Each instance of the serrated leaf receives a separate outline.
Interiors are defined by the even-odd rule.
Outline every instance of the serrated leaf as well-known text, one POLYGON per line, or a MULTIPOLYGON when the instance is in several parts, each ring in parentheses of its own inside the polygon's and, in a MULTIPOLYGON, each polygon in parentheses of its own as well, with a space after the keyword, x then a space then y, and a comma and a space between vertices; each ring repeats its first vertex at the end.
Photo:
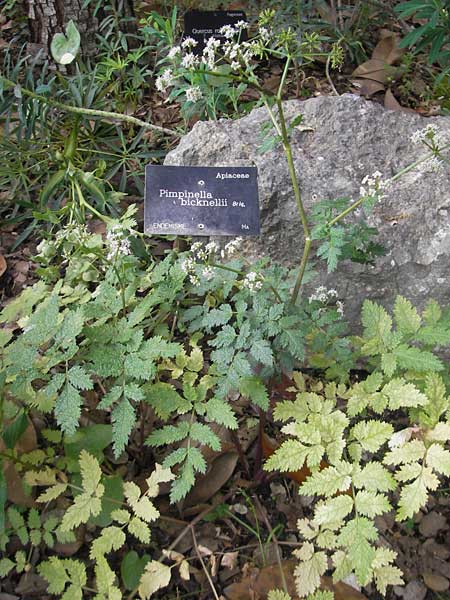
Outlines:
POLYGON ((419 476, 413 482, 402 487, 398 504, 397 519, 400 521, 413 517, 415 513, 428 502, 428 490, 434 490, 438 487, 439 481, 428 466, 421 469, 419 476))
POLYGON ((366 421, 362 421, 355 425, 351 431, 351 435, 360 443, 363 449, 371 452, 375 452, 393 435, 393 427, 389 423, 373 420, 368 420, 366 421))
POLYGON ((171 576, 171 568, 157 561, 151 560, 146 566, 140 581, 138 590, 140 598, 143 600, 147 600, 157 591, 162 588, 167 586, 170 582, 171 576))
POLYGON ((377 531, 373 523, 365 517, 356 517, 345 525, 341 531, 338 540, 346 549, 347 556, 352 566, 358 581, 362 585, 366 585, 370 577, 372 560, 375 558, 375 549, 371 546, 370 541, 375 541, 378 537, 377 531))
POLYGON ((268 410, 269 400, 266 388, 261 380, 256 376, 254 377, 242 377, 239 382, 239 390, 242 395, 250 400, 264 410, 268 410))
POLYGON ((125 535, 121 528, 114 526, 110 526, 103 529, 98 537, 92 542, 89 555, 91 559, 95 559, 96 560, 114 550, 120 549, 125 544, 125 535))
POLYGON ((168 420, 172 412, 177 412, 181 414, 190 410, 190 404, 180 396, 172 385, 163 382, 159 382, 145 388, 145 396, 144 401, 153 407, 157 416, 163 420, 168 420))
POLYGON ((435 356, 431 352, 403 344, 399 344, 393 351, 395 354, 399 367, 406 369, 411 369, 417 371, 440 371, 444 369, 443 363, 435 356))
POLYGON ((267 600, 291 600, 291 596, 288 594, 280 590, 272 590, 268 592, 267 600))
POLYGON ((349 496, 344 494, 327 500, 327 501, 318 505, 315 510, 313 523, 331 528, 332 529, 336 529, 341 526, 345 518, 353 509, 353 499, 349 496))
POLYGON ((211 429, 208 425, 197 422, 193 422, 190 428, 190 437, 203 445, 209 446, 212 450, 216 451, 220 451, 221 447, 220 439, 211 429))
POLYGON ((62 431, 68 435, 74 434, 78 428, 78 424, 81 413, 81 408, 83 400, 77 389, 69 383, 66 383, 56 400, 55 408, 54 410, 57 422, 62 431))
POLYGON ((219 309, 213 308, 204 316, 202 321, 202 325, 207 331, 211 331, 215 327, 226 324, 232 318, 233 314, 232 307, 228 304, 223 304, 219 309))
POLYGON ((391 318, 383 307, 369 300, 365 300, 362 309, 361 318, 364 329, 364 338, 372 341, 369 348, 367 343, 363 348, 363 352, 365 351, 370 355, 383 352, 389 347, 389 343, 391 338, 392 322, 391 318))
POLYGON ((292 439, 288 439, 269 457, 264 466, 265 470, 270 471, 278 470, 282 472, 295 472, 303 467, 308 454, 309 448, 297 440, 292 439))
MULTIPOLYGON (((70 506, 64 514, 61 525, 61 531, 70 531, 82 523, 86 523, 91 516, 97 516, 101 511, 101 502, 100 498, 91 496, 90 494, 84 492, 75 497, 73 505, 70 506)), ((99 484, 97 491, 100 493, 103 489, 103 485, 99 484)))
POLYGON ((146 493, 149 497, 156 497, 159 493, 159 483, 166 483, 174 480, 175 476, 169 469, 164 469, 160 464, 156 463, 155 468, 150 477, 146 479, 148 489, 146 493))
POLYGON ((229 429, 237 429, 238 425, 237 420, 231 407, 228 403, 221 399, 213 396, 206 404, 206 415, 208 419, 218 424, 223 425, 229 429))
POLYGON ((402 335, 409 337, 417 332, 421 324, 421 319, 417 311, 407 299, 401 296, 397 296, 393 311, 397 328, 398 328, 402 335))
POLYGON ((304 482, 300 488, 300 493, 306 495, 322 495, 326 497, 332 496, 339 491, 346 492, 350 486, 352 480, 351 476, 352 470, 352 464, 342 461, 335 465, 327 467, 319 472, 314 473, 304 482))
POLYGON ((70 383, 76 388, 80 390, 89 390, 93 388, 93 383, 89 375, 85 369, 80 366, 76 365, 69 369, 67 376, 70 383))
POLYGON ((376 492, 378 491, 385 492, 394 490, 397 486, 396 482, 389 471, 381 464, 377 462, 369 462, 364 466, 362 470, 353 476, 353 482, 356 488, 364 488, 370 491, 376 492))
POLYGON ((428 448, 426 457, 426 461, 427 465, 433 468, 437 472, 446 476, 450 476, 450 451, 444 448, 442 445, 434 443, 428 448))
POLYGON ((397 567, 391 565, 387 565, 382 567, 375 569, 373 575, 377 589, 383 596, 386 594, 387 586, 390 585, 392 586, 397 585, 403 585, 404 583, 401 570, 397 567))
POLYGON ((136 421, 135 409, 125 397, 115 406, 111 414, 111 418, 113 435, 113 444, 114 454, 116 458, 123 452, 128 441, 136 421))
POLYGON ((141 494, 140 488, 133 482, 124 482, 124 494, 130 507, 131 507, 135 515, 149 523, 156 520, 159 516, 159 512, 147 496, 141 494))
POLYGON ((313 593, 319 588, 321 581, 321 577, 327 569, 328 565, 327 557, 325 553, 320 551, 315 553, 312 545, 308 542, 304 546, 312 546, 312 555, 299 563, 295 569, 294 574, 296 589, 300 599, 313 593))
POLYGON ((427 404, 428 400, 426 396, 418 390, 416 386, 400 378, 396 378, 388 382, 382 389, 382 393, 388 397, 389 401, 389 409, 396 410, 400 408, 423 406, 427 404))
POLYGON ((97 493, 102 473, 98 460, 86 451, 82 449, 79 459, 80 471, 82 479, 82 485, 85 492, 89 494, 94 494, 99 495, 97 493))
POLYGON ((146 544, 150 544, 151 534, 150 529, 148 525, 144 521, 137 517, 132 517, 128 524, 128 529, 129 533, 135 536, 141 543, 146 544))
POLYGON ((57 483, 38 496, 36 500, 38 502, 49 502, 57 498, 67 490, 68 484, 66 483, 57 483))
POLYGON ((40 575, 46 579, 49 583, 47 591, 52 594, 61 594, 69 580, 69 577, 65 567, 65 561, 53 556, 46 561, 39 564, 37 568, 40 575))
POLYGON ((395 448, 385 455, 383 462, 389 465, 404 464, 416 462, 424 458, 426 451, 424 443, 420 440, 412 440, 397 448, 395 448))
POLYGON ((254 359, 264 365, 269 367, 273 365, 273 353, 270 344, 267 340, 260 339, 253 341, 250 347, 250 353, 254 359))
POLYGON ((4 558, 0 559, 0 576, 1 578, 5 578, 11 570, 15 568, 15 563, 9 559, 7 558, 4 558))
POLYGON ((382 494, 380 494, 366 490, 358 491, 355 497, 355 507, 358 513, 358 514, 372 518, 387 512, 392 508, 386 496, 382 494))

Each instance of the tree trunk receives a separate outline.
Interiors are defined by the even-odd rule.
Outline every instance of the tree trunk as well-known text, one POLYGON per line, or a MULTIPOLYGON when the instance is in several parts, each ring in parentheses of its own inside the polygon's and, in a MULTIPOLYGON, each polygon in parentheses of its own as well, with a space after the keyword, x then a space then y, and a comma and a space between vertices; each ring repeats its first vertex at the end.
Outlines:
POLYGON ((35 55, 41 50, 44 58, 49 58, 51 41, 55 33, 64 31, 66 25, 72 19, 75 23, 81 35, 81 48, 84 56, 92 55, 95 51, 95 35, 98 29, 98 20, 94 15, 95 2, 91 3, 87 8, 83 8, 84 0, 25 0, 26 4, 29 26, 29 39, 28 50, 30 54, 35 55))

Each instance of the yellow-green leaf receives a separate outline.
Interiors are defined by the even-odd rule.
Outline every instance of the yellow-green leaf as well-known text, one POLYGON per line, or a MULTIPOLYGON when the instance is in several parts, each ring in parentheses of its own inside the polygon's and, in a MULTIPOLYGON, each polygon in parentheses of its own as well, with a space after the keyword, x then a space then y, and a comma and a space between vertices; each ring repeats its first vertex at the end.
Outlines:
POLYGON ((148 600, 155 592, 162 588, 167 586, 170 582, 171 576, 171 568, 157 561, 150 561, 146 566, 143 574, 141 578, 138 590, 141 600, 148 600))

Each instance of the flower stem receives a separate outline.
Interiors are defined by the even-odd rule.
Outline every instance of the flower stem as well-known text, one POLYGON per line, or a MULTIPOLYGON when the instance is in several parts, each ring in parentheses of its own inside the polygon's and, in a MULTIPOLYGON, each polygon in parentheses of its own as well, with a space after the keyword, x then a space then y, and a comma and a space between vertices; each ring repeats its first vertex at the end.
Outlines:
POLYGON ((294 195, 302 225, 304 234, 304 247, 297 277, 291 299, 291 303, 295 304, 299 294, 305 271, 311 248, 311 236, 307 217, 301 196, 297 175, 295 169, 286 123, 283 110, 281 97, 277 97, 278 117, 280 125, 281 135, 285 154, 287 159, 289 172, 293 189, 294 195))

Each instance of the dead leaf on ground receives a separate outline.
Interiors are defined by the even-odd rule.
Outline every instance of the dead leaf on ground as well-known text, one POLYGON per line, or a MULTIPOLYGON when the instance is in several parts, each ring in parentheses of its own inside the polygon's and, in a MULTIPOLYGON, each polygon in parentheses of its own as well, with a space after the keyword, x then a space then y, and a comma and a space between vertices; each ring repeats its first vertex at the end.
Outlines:
MULTIPOLYGON (((262 569, 252 569, 249 575, 245 577, 239 582, 231 585, 224 590, 225 596, 228 600, 266 600, 269 591, 276 589, 283 589, 283 583, 279 565, 278 564, 268 566, 262 569)), ((368 600, 365 596, 350 586, 341 582, 333 584, 331 577, 322 577, 322 589, 326 589, 334 592, 335 600, 368 600)), ((288 591, 294 600, 298 599, 296 592, 295 582, 293 573, 298 561, 290 559, 282 562, 283 573, 287 584, 288 591)))
MULTIPOLYGON (((30 495, 26 493, 22 476, 17 470, 15 465, 12 461, 4 460, 4 473, 7 485, 8 500, 14 504, 27 507, 33 507, 35 504, 34 498, 30 495)), ((37 438, 35 429, 33 425, 30 421, 26 429, 15 445, 15 449, 19 456, 23 453, 29 453, 37 448, 37 438)), ((0 452, 4 452, 6 448, 2 438, 0 436, 0 452)))
POLYGON ((203 455, 208 465, 208 469, 206 473, 197 478, 193 487, 183 503, 184 508, 198 506, 206 502, 223 487, 232 475, 236 466, 238 459, 238 453, 231 439, 230 431, 223 427, 213 425, 212 428, 221 441, 221 450, 216 452, 208 448, 203 448, 203 455))
POLYGON ((384 103, 385 108, 391 110, 405 112, 414 113, 417 112, 412 109, 405 107, 401 106, 395 97, 390 89, 388 89, 385 94, 384 103))
POLYGON ((442 514, 436 511, 431 511, 423 517, 419 524, 419 530, 421 534, 425 537, 430 538, 436 536, 438 532, 448 527, 446 517, 442 514))
POLYGON ((0 254, 0 277, 4 274, 7 268, 7 264, 6 260, 3 255, 0 254))
POLYGON ((399 47, 399 35, 388 30, 382 29, 380 32, 380 40, 374 49, 372 55, 372 59, 379 59, 390 65, 395 64, 402 57, 406 50, 399 47))
POLYGON ((439 575, 431 573, 425 573, 423 576, 424 584, 430 589, 435 592, 444 592, 448 590, 449 586, 449 581, 446 577, 439 575))
POLYGON ((397 75, 397 69, 393 66, 399 61, 405 50, 399 47, 399 37, 396 33, 385 30, 380 31, 381 38, 374 50, 371 58, 360 65, 353 72, 351 77, 355 79, 354 83, 356 84, 361 95, 371 95, 384 90, 387 83, 397 75))

